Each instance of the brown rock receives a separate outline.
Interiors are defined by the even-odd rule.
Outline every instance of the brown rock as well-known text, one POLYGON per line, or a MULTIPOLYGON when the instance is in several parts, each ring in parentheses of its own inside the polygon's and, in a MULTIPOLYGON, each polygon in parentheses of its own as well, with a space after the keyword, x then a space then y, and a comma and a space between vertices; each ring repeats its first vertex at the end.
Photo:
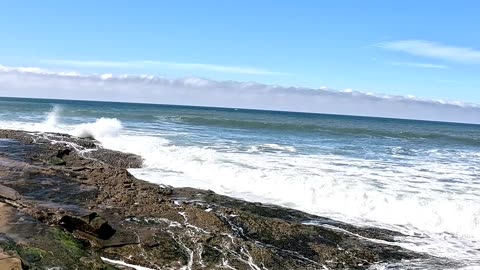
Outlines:
POLYGON ((5 270, 22 270, 23 268, 22 262, 19 258, 0 252, 0 269, 5 270))
POLYGON ((14 201, 20 199, 20 196, 18 192, 13 189, 0 184, 0 198, 2 198, 14 201))

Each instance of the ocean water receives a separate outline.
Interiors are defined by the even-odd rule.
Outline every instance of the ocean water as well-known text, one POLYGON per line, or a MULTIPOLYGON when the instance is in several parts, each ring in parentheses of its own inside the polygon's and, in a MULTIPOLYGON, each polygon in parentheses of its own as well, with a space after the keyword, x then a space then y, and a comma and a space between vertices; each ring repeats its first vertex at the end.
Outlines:
POLYGON ((407 236, 397 238, 399 246, 416 251, 423 252, 458 262, 466 269, 474 269, 480 266, 480 125, 300 113, 120 103, 4 98, 0 98, 0 128, 39 131, 63 132, 79 136, 94 136, 107 148, 140 154, 146 160, 143 168, 130 170, 136 177, 156 183, 182 187, 186 186, 212 190, 218 193, 253 201, 276 204, 362 226, 372 226, 399 231, 407 236))

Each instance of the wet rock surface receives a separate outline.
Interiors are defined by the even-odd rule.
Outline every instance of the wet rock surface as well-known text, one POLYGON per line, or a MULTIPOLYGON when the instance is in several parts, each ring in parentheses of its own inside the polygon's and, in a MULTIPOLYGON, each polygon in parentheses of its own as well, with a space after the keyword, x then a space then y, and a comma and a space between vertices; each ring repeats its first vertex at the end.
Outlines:
POLYGON ((281 207, 247 202, 219 195, 209 191, 187 188, 175 188, 157 185, 136 179, 126 169, 141 167, 141 158, 137 156, 103 149, 94 140, 75 138, 61 134, 28 133, 20 131, 0 130, 0 269, 8 269, 2 265, 12 265, 12 269, 118 269, 130 268, 104 262, 101 257, 155 269, 366 269, 376 263, 397 263, 403 260, 432 259, 425 255, 406 250, 394 245, 398 233, 375 228, 363 228, 281 207))

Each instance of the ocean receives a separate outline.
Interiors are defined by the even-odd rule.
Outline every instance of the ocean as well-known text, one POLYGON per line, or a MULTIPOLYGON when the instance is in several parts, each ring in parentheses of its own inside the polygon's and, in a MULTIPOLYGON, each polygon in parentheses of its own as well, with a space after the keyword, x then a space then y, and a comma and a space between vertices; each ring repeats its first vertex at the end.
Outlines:
POLYGON ((0 128, 50 132, 60 132, 80 136, 93 136, 106 148, 134 153, 144 157, 144 167, 129 170, 136 177, 150 182, 178 187, 190 187, 213 190, 218 193, 247 200, 280 205, 361 226, 370 226, 388 229, 403 233, 396 244, 411 250, 422 252, 460 262, 469 270, 480 266, 480 125, 303 113, 181 106, 84 101, 7 98, 0 98, 0 128))

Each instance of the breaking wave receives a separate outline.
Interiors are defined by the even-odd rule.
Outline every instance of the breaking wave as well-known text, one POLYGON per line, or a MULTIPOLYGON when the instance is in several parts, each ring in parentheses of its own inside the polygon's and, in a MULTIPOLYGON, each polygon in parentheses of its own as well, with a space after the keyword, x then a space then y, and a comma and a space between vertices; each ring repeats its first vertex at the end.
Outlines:
POLYGON ((81 138, 85 138, 89 137, 90 138, 99 139, 105 137, 113 137, 117 135, 122 128, 122 124, 118 119, 106 118, 101 118, 92 123, 88 123, 77 125, 71 133, 73 135, 81 138))
POLYGON ((59 105, 54 105, 50 111, 45 114, 44 120, 38 123, 32 122, 6 121, 0 121, 1 128, 31 131, 48 132, 60 132, 83 138, 90 137, 88 138, 100 139, 106 137, 116 137, 123 128, 122 122, 115 118, 100 118, 95 120, 94 122, 77 124, 78 125, 62 123, 62 114, 63 108, 59 105))
MULTIPOLYGON (((214 147, 217 141, 210 141, 208 145, 198 143, 194 140, 202 137, 204 131, 212 126, 249 128, 254 130, 259 128, 288 129, 302 128, 302 124, 263 122, 259 120, 209 120, 205 117, 195 118, 182 118, 183 123, 191 126, 202 125, 207 129, 193 129, 197 136, 189 138, 189 143, 181 143, 176 140, 179 133, 176 129, 171 140, 162 132, 151 129, 125 128, 121 121, 115 118, 90 119, 88 123, 70 123, 62 118, 62 107, 54 106, 39 123, 12 121, 0 121, 1 128, 62 132, 81 137, 93 137, 100 141, 104 147, 138 154, 145 159, 143 168, 130 170, 136 177, 155 183, 183 187, 210 189, 218 193, 248 200, 281 205, 363 226, 374 226, 398 231, 406 235, 398 239, 401 246, 413 250, 463 261, 476 265, 480 264, 480 221, 479 152, 467 148, 445 149, 424 149, 395 144, 385 148, 383 154, 400 158, 392 160, 361 158, 337 154, 333 151, 326 153, 305 154, 297 144, 274 139, 272 135, 260 142, 247 144, 242 151, 225 151, 214 147)), ((333 126, 303 124, 308 132, 313 128, 318 131, 334 133, 337 137, 342 134, 413 139, 442 140, 457 142, 467 145, 478 145, 478 137, 462 134, 408 131, 402 132, 333 126)))

